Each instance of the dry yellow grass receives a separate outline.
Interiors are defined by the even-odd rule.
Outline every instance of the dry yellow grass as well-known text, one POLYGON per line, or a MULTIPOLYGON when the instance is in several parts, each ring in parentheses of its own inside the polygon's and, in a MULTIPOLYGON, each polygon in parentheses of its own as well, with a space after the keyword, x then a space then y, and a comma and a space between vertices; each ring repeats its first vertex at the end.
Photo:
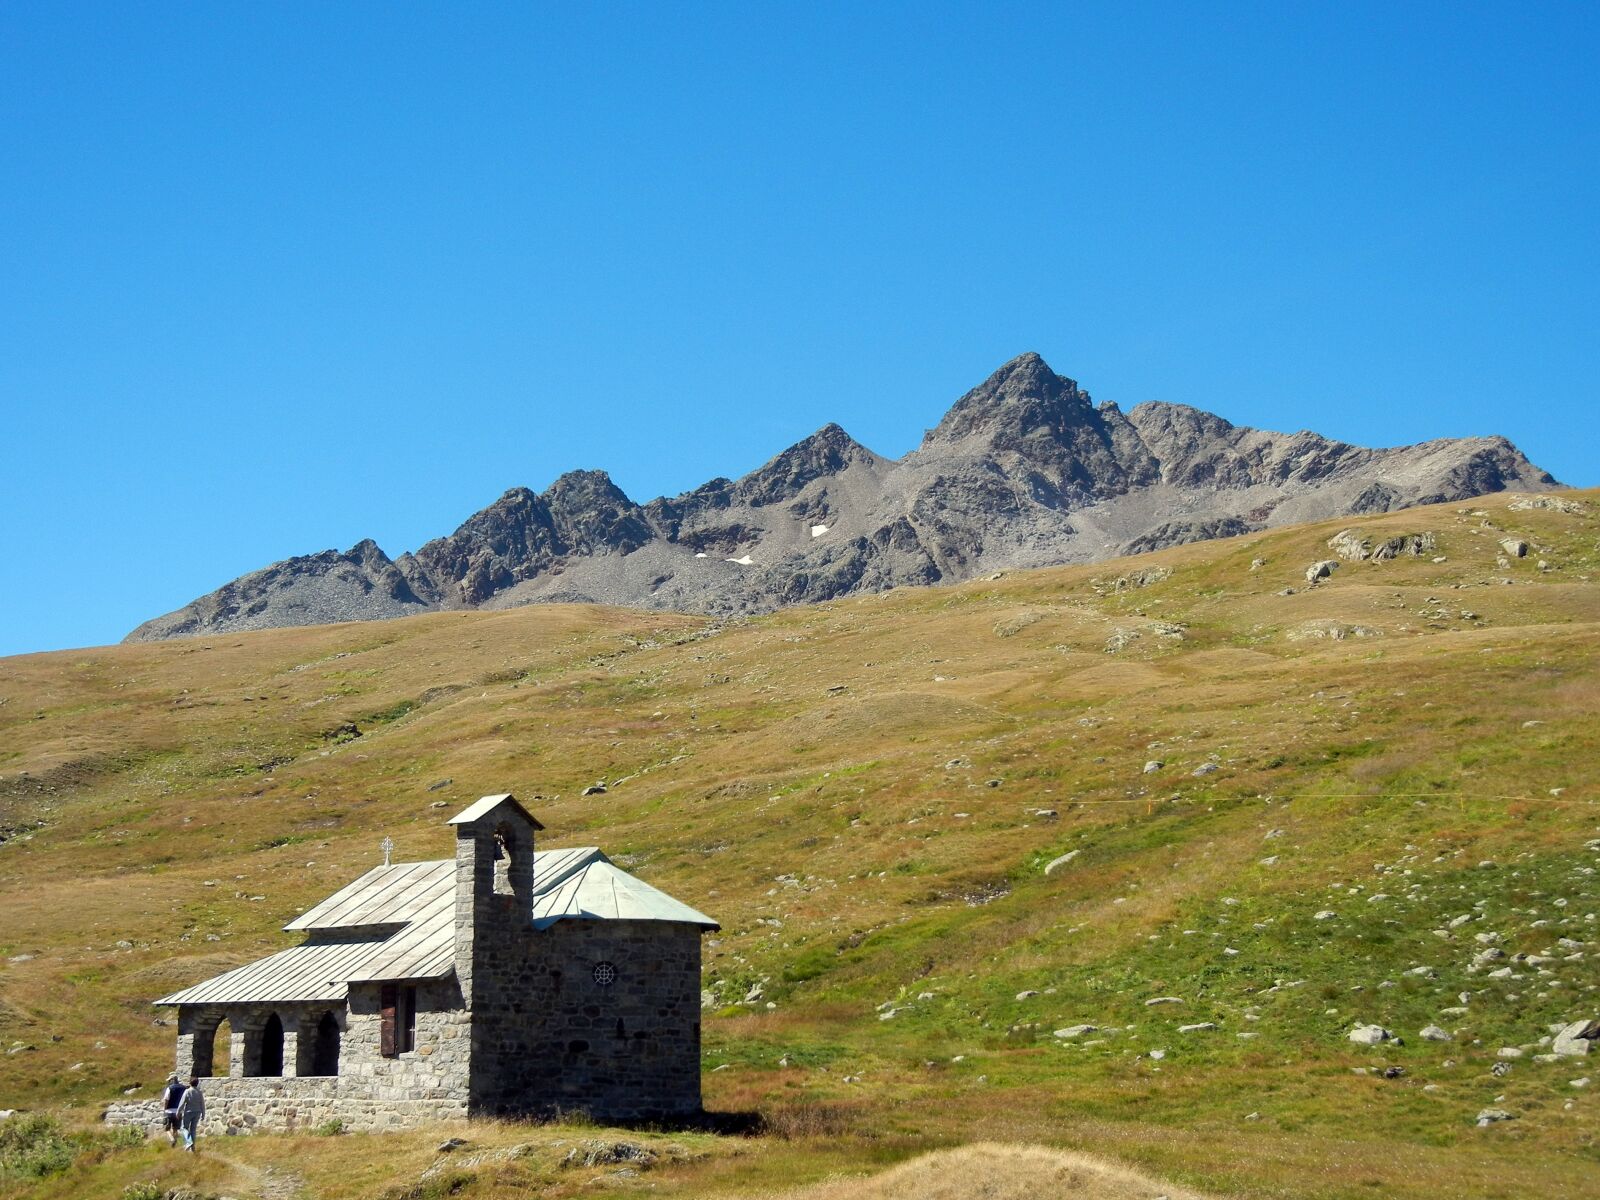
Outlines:
POLYGON ((1068 1200, 1206 1200, 1201 1193, 1160 1182, 1148 1175, 1092 1156, 1034 1146, 979 1143, 926 1154, 877 1174, 837 1178, 804 1188, 759 1194, 761 1200, 1044 1200, 1057 1197, 1068 1200))

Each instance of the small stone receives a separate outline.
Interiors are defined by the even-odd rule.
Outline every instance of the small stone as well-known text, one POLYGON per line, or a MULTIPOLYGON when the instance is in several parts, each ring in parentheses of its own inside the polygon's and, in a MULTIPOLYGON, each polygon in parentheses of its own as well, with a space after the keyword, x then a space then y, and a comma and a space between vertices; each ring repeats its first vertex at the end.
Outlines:
POLYGON ((1055 1030, 1053 1036, 1060 1039, 1071 1039, 1099 1031, 1098 1027, 1088 1024, 1082 1024, 1055 1030))
POLYGON ((1156 772, 1162 769, 1165 765, 1163 761, 1157 760, 1151 760, 1144 763, 1143 772, 1147 774, 1156 772))
POLYGON ((1477 1113, 1476 1124, 1481 1127, 1500 1122, 1516 1119, 1514 1114, 1500 1108, 1486 1108, 1477 1113))
POLYGON ((1184 1033, 1211 1031, 1217 1030, 1218 1025, 1214 1022, 1209 1021, 1183 1025, 1178 1026, 1178 1033, 1184 1033))
MULTIPOLYGON (((467 1140, 457 1137, 451 1137, 440 1143, 436 1148, 437 1152, 442 1153, 450 1153, 468 1144, 467 1140)), ((436 790, 431 787, 430 790, 436 790)))
POLYGON ((1044 873, 1048 876, 1069 863, 1081 853, 1081 849, 1074 849, 1056 858, 1044 867, 1044 873))
POLYGON ((1420 1031, 1419 1036, 1427 1041, 1438 1042, 1447 1042, 1452 1040, 1452 1035, 1440 1026, 1430 1024, 1420 1031))

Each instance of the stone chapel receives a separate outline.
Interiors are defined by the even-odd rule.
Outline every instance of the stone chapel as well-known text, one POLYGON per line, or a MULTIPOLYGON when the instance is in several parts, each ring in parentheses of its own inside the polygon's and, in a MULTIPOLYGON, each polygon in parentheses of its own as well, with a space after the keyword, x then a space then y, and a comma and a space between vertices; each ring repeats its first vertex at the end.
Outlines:
POLYGON ((486 796, 450 820, 456 834, 454 859, 378 866, 285 926, 307 936, 303 943, 156 1000, 177 1010, 177 1073, 202 1077, 209 1121, 231 1128, 306 1128, 336 1120, 352 1130, 394 1128, 444 1118, 583 1110, 601 1120, 660 1119, 700 1111, 700 937, 717 922, 616 867, 598 848, 535 851, 539 823, 512 795, 486 796), (218 1061, 215 1038, 223 1020, 230 1028, 227 1062, 218 1061))

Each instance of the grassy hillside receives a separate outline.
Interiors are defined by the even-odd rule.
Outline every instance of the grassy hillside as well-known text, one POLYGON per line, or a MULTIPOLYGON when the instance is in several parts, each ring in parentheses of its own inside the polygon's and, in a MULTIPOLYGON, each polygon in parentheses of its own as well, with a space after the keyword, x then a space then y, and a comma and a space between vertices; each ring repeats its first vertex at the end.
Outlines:
MULTIPOLYGON (((894 592, 737 622, 583 607, 534 607, 0 659, 0 1049, 0 1107, 62 1108, 70 1126, 131 1087, 152 1095, 171 1059, 173 1031, 149 999, 290 943, 280 924, 374 863, 386 834, 402 860, 450 854, 445 818, 479 794, 513 789, 548 826, 544 845, 598 844, 624 866, 722 921, 706 953, 706 1099, 712 1110, 761 1114, 759 1137, 653 1132, 658 1161, 637 1177, 558 1166, 572 1144, 610 1134, 568 1126, 473 1126, 474 1165, 453 1167, 457 1195, 765 1194, 975 1141, 1087 1150, 1217 1196, 1580 1196, 1600 1177, 1600 1054, 1542 1064, 1551 1025, 1600 1015, 1600 494, 1570 493, 1571 508, 1520 507, 1512 496, 1260 534, 1099 565, 1010 574, 953 588, 894 592), (1370 540, 1432 532, 1424 554, 1342 565, 1312 588, 1305 572, 1345 527, 1370 540), (1345 1035, 1367 1021, 1401 1034, 1404 1045, 1356 1046, 1345 1035), (1478 1127, 1486 1107, 1515 1118, 1478 1127)), ((0 1175, 0 1194, 78 1195, 160 1175, 221 1191, 317 1195, 442 1195, 432 1132, 390 1138, 229 1138, 209 1163, 177 1163, 153 1150, 101 1149, 44 1183, 0 1175)), ((928 1194, 884 1176, 873 1195, 928 1194)))

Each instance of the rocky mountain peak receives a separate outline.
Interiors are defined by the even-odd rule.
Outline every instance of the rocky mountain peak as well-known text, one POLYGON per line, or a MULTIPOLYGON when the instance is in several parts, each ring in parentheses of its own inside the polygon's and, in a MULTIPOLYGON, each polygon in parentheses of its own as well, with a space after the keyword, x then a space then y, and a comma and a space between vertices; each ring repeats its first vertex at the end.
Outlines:
POLYGON ((1114 404, 1093 405, 1087 393, 1032 352, 1016 356, 959 399, 917 449, 899 461, 880 458, 835 424, 825 425, 736 481, 718 478, 680 495, 636 505, 603 470, 568 471, 541 493, 513 487, 453 532, 391 562, 374 542, 294 558, 246 575, 133 632, 133 640, 539 602, 597 602, 727 614, 973 577, 982 571, 1080 562, 1347 513, 1376 512, 1514 488, 1538 492, 1558 485, 1501 437, 1448 439, 1376 451, 1308 433, 1284 434, 1241 427, 1187 405, 1148 403, 1124 413, 1114 404))
POLYGON ((737 493, 749 503, 757 506, 784 502, 793 498, 808 485, 819 478, 840 473, 857 461, 876 463, 880 460, 869 450, 856 441, 837 423, 829 423, 776 456, 761 467, 740 479, 736 486, 737 493))
POLYGON ((984 382, 961 397, 923 441, 924 448, 979 440, 1005 449, 1028 438, 1064 436, 1068 430, 1093 421, 1096 414, 1088 394, 1080 389, 1075 381, 1055 373, 1037 352, 1027 352, 1002 365, 984 382))

